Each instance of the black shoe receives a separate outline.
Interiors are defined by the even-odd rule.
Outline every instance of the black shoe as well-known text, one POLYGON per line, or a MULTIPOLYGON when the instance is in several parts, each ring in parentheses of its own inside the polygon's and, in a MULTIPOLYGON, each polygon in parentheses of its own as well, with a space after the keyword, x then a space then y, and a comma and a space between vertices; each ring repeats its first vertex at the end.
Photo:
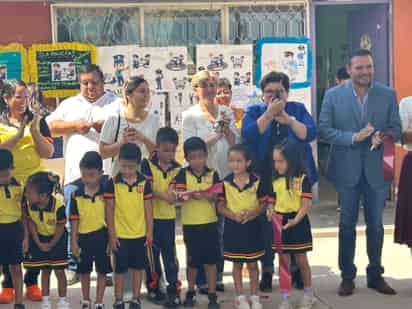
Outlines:
POLYGON ((259 288, 261 292, 272 292, 272 273, 268 272, 264 272, 262 275, 262 278, 259 285, 259 288))
POLYGON ((354 293, 355 285, 353 280, 347 280, 343 279, 341 283, 338 290, 338 295, 343 297, 352 295, 354 293))
POLYGON ((15 304, 14 307, 14 309, 25 309, 25 305, 23 304, 15 304))
POLYGON ((150 290, 148 293, 148 300, 153 303, 161 306, 165 305, 167 301, 167 297, 165 293, 161 290, 159 289, 155 289, 157 290, 150 290))
POLYGON ((220 282, 218 283, 216 283, 216 291, 219 292, 224 292, 225 290, 224 284, 220 282))
POLYGON ((167 301, 165 305, 166 308, 176 308, 180 306, 181 305, 181 301, 179 296, 175 287, 168 287, 167 296, 167 301))
POLYGON ((208 297, 209 301, 208 305, 208 309, 220 309, 220 306, 218 302, 217 301, 217 297, 216 293, 212 293, 214 294, 209 294, 208 297))
POLYGON ((125 303, 122 301, 118 301, 120 302, 116 302, 113 306, 113 309, 125 309, 125 303))
POLYGON ((195 291, 190 291, 190 290, 186 292, 186 296, 184 301, 183 303, 184 307, 191 308, 195 306, 196 302, 196 297, 195 299, 196 293, 195 291))
POLYGON ((301 274, 299 270, 298 270, 292 273, 292 284, 295 288, 299 290, 303 290, 304 289, 304 285, 302 279, 301 274))
POLYGON ((100 305, 95 305, 94 309, 104 309, 104 304, 98 304, 100 305))
POLYGON ((208 289, 206 285, 206 287, 204 286, 200 286, 202 287, 198 287, 198 290, 199 294, 204 295, 208 295, 208 289))
POLYGON ((129 309, 141 309, 141 303, 139 299, 132 299, 134 300, 130 301, 129 305, 129 309))
POLYGON ((367 287, 376 291, 379 293, 387 295, 395 295, 398 293, 391 287, 390 287, 388 283, 381 277, 376 280, 372 281, 368 281, 367 286, 367 287))

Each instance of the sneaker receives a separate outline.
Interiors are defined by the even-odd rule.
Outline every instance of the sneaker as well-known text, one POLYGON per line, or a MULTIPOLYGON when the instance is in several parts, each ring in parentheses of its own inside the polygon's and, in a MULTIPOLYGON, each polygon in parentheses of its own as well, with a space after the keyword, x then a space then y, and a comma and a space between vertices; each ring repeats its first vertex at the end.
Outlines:
POLYGON ((52 306, 50 301, 42 301, 41 305, 41 309, 52 309, 52 306))
POLYGON ((117 302, 113 305, 113 309, 125 309, 125 305, 123 301, 119 301, 117 302))
POLYGON ((196 302, 196 297, 195 299, 196 293, 195 291, 188 291, 187 290, 185 299, 183 303, 184 307, 191 308, 195 306, 196 302))
POLYGON ((14 289, 12 288, 3 288, 0 294, 0 304, 9 304, 13 301, 14 295, 14 289))
POLYGON ((216 291, 219 292, 224 292, 225 290, 224 284, 221 282, 217 282, 216 285, 216 291))
POLYGON ((93 308, 98 309, 104 309, 104 304, 95 304, 95 307, 93 308))
POLYGON ((254 295, 250 297, 251 309, 262 309, 263 307, 261 303, 260 302, 259 296, 255 295, 254 295))
POLYGON ((293 309, 293 308, 289 300, 283 300, 279 307, 277 308, 280 309, 293 309))
POLYGON ((141 309, 141 303, 139 299, 135 299, 131 301, 130 301, 129 305, 129 309, 141 309))
POLYGON ((91 302, 86 300, 82 300, 84 301, 81 301, 81 309, 91 309, 91 302))
POLYGON ((245 296, 238 296, 235 301, 235 308, 238 309, 250 309, 249 304, 245 296))
POLYGON ((208 295, 208 287, 206 286, 201 286, 199 287, 198 288, 199 294, 204 295, 208 295))
POLYGON ((270 272, 265 272, 262 274, 262 278, 259 285, 259 288, 261 292, 272 292, 272 273, 270 272))
POLYGON ((217 297, 216 293, 212 293, 214 294, 209 294, 208 297, 209 301, 208 305, 208 309, 220 309, 220 305, 217 301, 217 297))
POLYGON ((70 303, 65 300, 60 300, 57 305, 57 309, 70 309, 71 307, 70 308, 70 303))
POLYGON ((148 296, 148 300, 153 303, 157 305, 165 305, 167 301, 167 298, 166 293, 159 289, 155 289, 157 290, 153 290, 149 291, 148 296))
POLYGON ((14 309, 25 309, 25 305, 23 304, 15 304, 14 307, 14 309))
POLYGON ((299 309, 311 309, 313 306, 317 301, 317 300, 314 296, 308 295, 304 295, 301 302, 299 306, 299 309))
POLYGON ((41 290, 38 285, 31 285, 26 288, 26 298, 30 300, 31 301, 38 302, 42 300, 42 294, 41 290))
POLYGON ((165 307, 168 308, 176 308, 180 306, 181 305, 181 301, 176 289, 169 289, 168 287, 167 303, 166 301, 165 307))

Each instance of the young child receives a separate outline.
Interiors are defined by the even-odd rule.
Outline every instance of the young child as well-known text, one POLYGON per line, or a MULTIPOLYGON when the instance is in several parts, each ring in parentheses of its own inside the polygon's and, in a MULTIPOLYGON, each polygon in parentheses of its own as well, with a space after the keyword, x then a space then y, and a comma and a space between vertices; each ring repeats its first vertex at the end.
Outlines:
MULTIPOLYGON (((271 219, 273 212, 282 216, 282 232, 281 230, 282 242, 280 249, 277 244, 272 245, 274 250, 281 250, 281 254, 279 254, 279 262, 281 266, 284 263, 288 269, 290 266, 290 254, 294 254, 304 283, 304 295, 299 308, 302 309, 310 309, 317 302, 312 288, 311 275, 311 271, 306 252, 312 251, 312 241, 311 228, 307 212, 311 205, 312 194, 311 185, 304 171, 301 148, 296 143, 288 142, 275 147, 273 152, 274 172, 274 176, 272 185, 273 193, 268 194, 270 203, 268 211, 268 215, 271 219)), ((282 302, 279 309, 291 309, 290 296, 290 290, 281 290, 282 296, 282 302)))
POLYGON ((160 262, 160 253, 161 253, 168 284, 167 289, 167 300, 166 307, 171 308, 177 307, 180 303, 179 291, 181 283, 178 280, 178 271, 179 267, 176 254, 175 240, 176 198, 175 194, 170 189, 171 182, 177 174, 180 169, 180 165, 175 161, 176 150, 178 143, 178 134, 173 128, 163 127, 158 130, 156 138, 156 150, 150 159, 143 160, 141 167, 141 171, 152 184, 153 194, 153 214, 154 220, 153 251, 155 270, 157 277, 152 275, 149 268, 146 272, 147 283, 149 292, 149 299, 158 304, 165 304, 165 295, 158 286, 156 281, 162 277, 162 268, 160 262))
POLYGON ((123 301, 124 287, 124 275, 130 267, 132 273, 132 282, 133 298, 129 305, 129 309, 141 309, 140 292, 143 272, 145 265, 146 246, 152 246, 153 231, 152 189, 150 183, 142 174, 137 171, 141 160, 141 151, 137 145, 128 143, 121 146, 119 154, 119 173, 108 182, 104 195, 106 205, 107 225, 109 232, 109 252, 114 254, 114 278, 115 298, 114 309, 122 309, 126 307, 123 301))
POLYGON ((258 284, 258 267, 257 263, 258 259, 264 255, 264 248, 260 225, 257 216, 265 210, 266 196, 259 178, 249 172, 251 161, 250 155, 246 147, 238 144, 231 147, 228 154, 229 169, 233 172, 224 179, 224 191, 220 196, 218 208, 221 213, 225 216, 224 243, 224 259, 233 262, 233 276, 236 294, 235 307, 239 309, 249 309, 249 303, 244 294, 242 278, 242 272, 243 264, 246 263, 249 272, 250 282, 250 303, 252 309, 261 309, 262 307, 257 294, 258 284))
POLYGON ((70 203, 71 239, 71 246, 73 255, 79 259, 78 264, 77 271, 80 275, 83 299, 81 306, 82 309, 91 309, 90 294, 90 274, 93 269, 93 261, 95 264, 97 275, 97 281, 95 309, 104 309, 103 300, 106 284, 105 275, 112 272, 110 257, 107 255, 108 235, 105 219, 105 206, 103 198, 104 187, 108 180, 107 176, 103 176, 103 164, 101 156, 96 151, 90 151, 85 153, 80 162, 81 179, 76 182, 78 188, 72 195, 70 203))
POLYGON ((25 267, 29 268, 33 267, 41 269, 42 295, 43 295, 41 309, 51 309, 52 307, 49 297, 50 293, 50 277, 53 269, 58 282, 58 294, 60 298, 57 307, 59 309, 67 309, 71 307, 66 300, 67 288, 65 269, 68 263, 67 240, 65 207, 62 201, 53 195, 59 191, 59 177, 47 172, 37 172, 29 177, 26 183, 25 190, 27 223, 30 235, 29 248, 29 255, 24 263, 25 267))
POLYGON ((219 182, 219 178, 216 172, 208 168, 206 164, 207 158, 207 145, 200 137, 191 137, 184 142, 184 156, 189 166, 181 169, 175 179, 175 189, 180 192, 177 194, 178 200, 183 201, 182 210, 182 220, 184 240, 186 248, 187 260, 187 267, 188 289, 184 303, 184 307, 193 307, 195 304, 195 284, 197 272, 197 267, 204 266, 208 284, 208 298, 209 300, 208 309, 219 309, 220 307, 217 301, 216 288, 216 279, 217 273, 216 264, 220 257, 220 252, 218 242, 217 220, 216 207, 215 209, 216 194, 200 193, 197 190, 205 190, 219 182))
POLYGON ((14 308, 21 309, 26 307, 23 304, 23 281, 21 265, 23 258, 23 251, 27 250, 28 245, 27 230, 24 232, 22 216, 22 208, 23 188, 12 175, 13 165, 13 157, 11 152, 6 149, 0 149, 0 273, 2 269, 1 265, 5 264, 9 266, 10 271, 13 282, 15 294, 15 303, 14 308))

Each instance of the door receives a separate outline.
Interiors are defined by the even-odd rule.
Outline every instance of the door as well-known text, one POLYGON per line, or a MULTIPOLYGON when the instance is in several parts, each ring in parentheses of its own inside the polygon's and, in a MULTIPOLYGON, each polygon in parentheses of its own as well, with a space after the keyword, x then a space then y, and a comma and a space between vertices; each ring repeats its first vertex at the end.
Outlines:
POLYGON ((375 68, 375 79, 380 82, 386 85, 390 86, 389 67, 389 6, 386 4, 375 4, 373 5, 361 5, 356 9, 350 12, 348 18, 348 29, 350 50, 355 50, 361 48, 370 49, 374 58, 375 68))

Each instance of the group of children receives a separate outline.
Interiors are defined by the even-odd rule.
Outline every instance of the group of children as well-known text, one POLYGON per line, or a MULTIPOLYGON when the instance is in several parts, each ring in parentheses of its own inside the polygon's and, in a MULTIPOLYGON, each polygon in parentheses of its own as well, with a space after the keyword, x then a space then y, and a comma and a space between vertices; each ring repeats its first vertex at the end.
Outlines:
MULTIPOLYGON (((140 148, 134 144, 122 144, 119 155, 120 172, 112 178, 103 175, 102 160, 98 152, 87 152, 80 162, 81 178, 76 182, 77 190, 73 193, 70 204, 71 240, 72 253, 77 257, 83 297, 81 308, 91 308, 90 275, 94 264, 98 275, 94 308, 104 308, 105 275, 114 271, 114 309, 126 308, 123 298, 126 272, 131 271, 133 296, 129 304, 129 309, 141 309, 140 294, 144 269, 148 269, 146 276, 149 292, 157 289, 161 269, 159 255, 162 255, 168 285, 166 307, 173 308, 182 305, 188 308, 196 306, 196 274, 199 267, 204 266, 208 285, 208 309, 220 309, 216 291, 216 265, 221 256, 217 223, 219 214, 224 216, 224 259, 233 262, 233 278, 236 295, 235 307, 239 309, 262 309, 258 294, 258 259, 264 255, 263 237, 259 220, 266 214, 269 220, 281 214, 281 242, 275 243, 273 249, 281 253, 280 261, 288 272, 289 254, 295 254, 302 273, 305 289, 300 309, 309 309, 316 302, 311 285, 311 274, 306 252, 312 249, 312 239, 307 211, 311 203, 311 187, 302 167, 299 146, 287 142, 275 148, 273 154, 273 181, 267 185, 251 172, 251 159, 246 146, 234 144, 228 154, 228 163, 232 173, 224 179, 206 165, 208 153, 206 143, 198 137, 188 138, 182 146, 187 167, 181 167, 175 159, 179 136, 173 128, 163 127, 157 132, 156 150, 150 157, 142 160, 140 148), (181 284, 178 278, 178 266, 175 244, 176 205, 181 205, 181 219, 187 256, 187 276, 188 286, 184 301, 180 299, 181 284), (247 265, 250 281, 250 298, 245 297, 242 278, 243 263, 247 265)), ((23 308, 21 262, 26 267, 39 267, 42 271, 42 309, 51 308, 49 297, 49 283, 52 269, 58 280, 59 309, 70 308, 66 298, 66 280, 64 270, 67 264, 67 233, 65 228, 66 218, 64 206, 57 197, 58 179, 46 172, 39 172, 29 177, 24 188, 13 178, 13 159, 10 151, 1 149, 0 157, 0 264, 10 264, 15 290, 15 308, 23 308)), ((290 309, 289 295, 290 289, 281 287, 282 297, 281 309, 290 309)))

